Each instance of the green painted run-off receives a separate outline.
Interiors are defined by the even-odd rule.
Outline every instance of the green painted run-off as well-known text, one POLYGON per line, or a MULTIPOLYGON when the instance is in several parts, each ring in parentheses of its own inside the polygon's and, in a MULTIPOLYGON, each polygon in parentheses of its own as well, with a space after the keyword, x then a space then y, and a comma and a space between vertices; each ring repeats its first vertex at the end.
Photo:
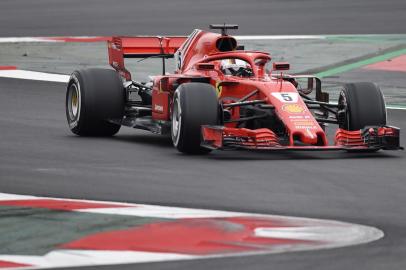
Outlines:
POLYGON ((402 55, 406 54, 406 48, 405 48, 403 49, 402 49, 386 53, 366 59, 362 60, 352 63, 339 66, 320 72, 316 74, 315 75, 321 78, 326 77, 345 72, 358 68, 368 65, 383 61, 402 55))

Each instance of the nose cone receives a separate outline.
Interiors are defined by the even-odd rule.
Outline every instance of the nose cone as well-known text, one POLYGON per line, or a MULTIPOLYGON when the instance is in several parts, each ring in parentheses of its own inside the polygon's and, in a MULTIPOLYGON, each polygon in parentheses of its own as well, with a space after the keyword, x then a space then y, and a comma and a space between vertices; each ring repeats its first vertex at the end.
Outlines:
POLYGON ((295 135, 298 135, 299 135, 300 141, 305 144, 314 145, 316 145, 318 141, 318 136, 315 129, 306 128, 298 134, 299 133, 295 133, 295 134, 293 137, 293 138, 297 137, 295 135))
POLYGON ((279 117, 284 123, 289 132, 290 140, 290 145, 294 145, 296 141, 308 145, 319 145, 321 144, 326 145, 327 141, 323 130, 313 116, 295 89, 288 89, 283 91, 285 92, 272 92, 269 96, 272 103, 276 107, 276 111, 279 117))

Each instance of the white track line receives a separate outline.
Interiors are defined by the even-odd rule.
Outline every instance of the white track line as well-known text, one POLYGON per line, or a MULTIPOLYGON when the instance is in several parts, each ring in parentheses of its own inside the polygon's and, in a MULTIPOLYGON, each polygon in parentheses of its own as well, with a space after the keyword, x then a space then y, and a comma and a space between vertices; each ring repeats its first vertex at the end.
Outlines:
MULTIPOLYGON (((326 39, 330 37, 373 37, 380 36, 378 37, 392 36, 397 35, 395 34, 387 34, 389 35, 381 34, 367 34, 351 35, 339 34, 337 35, 235 35, 234 37, 239 40, 298 40, 321 39, 326 39)), ((59 36, 53 36, 48 37, 4 37, 0 38, 0 43, 18 43, 41 42, 93 42, 96 40, 94 39, 105 38, 101 36, 67 36, 63 37, 59 36), (62 39, 66 37, 66 40, 62 39)), ((403 36, 405 34, 397 34, 403 36)))
POLYGON ((23 70, 0 70, 0 77, 9 78, 21 79, 36 80, 42 81, 59 82, 67 83, 69 79, 70 76, 66 75, 40 72, 23 70))
POLYGON ((50 43, 59 42, 66 42, 65 40, 61 39, 56 39, 59 38, 76 39, 75 43, 76 42, 89 42, 86 40, 91 40, 97 38, 101 38, 103 37, 93 36, 70 36, 62 37, 57 36, 53 37, 6 37, 0 38, 0 43, 20 43, 41 42, 46 42, 50 43))
MULTIPOLYGON (((327 36, 321 35, 236 35, 235 38, 239 40, 290 40, 297 39, 301 40, 308 39, 326 39, 327 36)), ((42 42, 52 42, 50 43, 59 42, 67 42, 61 39, 54 39, 57 38, 62 38, 60 37, 5 37, 0 39, 0 43, 19 43, 42 42)), ((68 36, 64 38, 76 39, 76 42, 87 42, 86 39, 90 40, 99 38, 103 37, 93 36, 68 36)))
POLYGON ((95 213, 104 214, 124 215, 157 218, 173 219, 186 218, 212 218, 229 217, 246 216, 246 213, 231 212, 214 210, 195 209, 163 206, 137 204, 137 207, 115 208, 107 208, 91 209, 77 210, 77 212, 95 213))
POLYGON ((0 38, 0 43, 21 43, 38 42, 55 42, 57 41, 43 39, 34 37, 6 37, 4 38, 0 38))

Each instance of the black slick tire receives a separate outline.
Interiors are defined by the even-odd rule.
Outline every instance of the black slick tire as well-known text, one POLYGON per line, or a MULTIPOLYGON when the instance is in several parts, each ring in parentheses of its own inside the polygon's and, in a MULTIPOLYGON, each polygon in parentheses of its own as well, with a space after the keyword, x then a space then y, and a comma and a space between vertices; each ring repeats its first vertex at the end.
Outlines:
POLYGON ((382 92, 376 84, 368 82, 361 82, 359 83, 353 83, 345 84, 343 89, 340 93, 339 100, 339 109, 342 113, 342 115, 339 119, 339 127, 343 129, 351 131, 363 129, 368 126, 381 126, 386 125, 386 107, 382 92))
POLYGON ((173 100, 172 121, 172 128, 171 132, 173 144, 180 152, 190 154, 202 154, 210 152, 211 150, 201 147, 201 125, 217 125, 219 116, 218 112, 219 105, 217 96, 214 87, 209 84, 192 82, 193 83, 185 83, 180 85, 175 92, 173 100))
POLYGON ((108 69, 101 69, 93 68, 74 71, 71 76, 67 87, 66 98, 66 115, 68 124, 71 131, 75 134, 82 136, 111 136, 117 133, 121 126, 108 121, 111 120, 121 120, 124 114, 125 100, 125 90, 121 80, 116 71, 108 69))

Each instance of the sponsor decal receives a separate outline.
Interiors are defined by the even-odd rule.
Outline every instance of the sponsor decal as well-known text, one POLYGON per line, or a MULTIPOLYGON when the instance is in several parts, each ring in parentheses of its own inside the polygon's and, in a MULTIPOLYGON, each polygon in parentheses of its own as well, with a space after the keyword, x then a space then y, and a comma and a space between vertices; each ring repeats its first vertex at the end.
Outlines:
POLYGON ((303 106, 296 104, 287 104, 282 106, 282 110, 285 111, 289 113, 294 113, 292 114, 298 113, 302 113, 306 110, 305 109, 303 106))
POLYGON ((315 129, 317 128, 313 121, 307 118, 310 118, 308 115, 306 119, 294 119, 296 118, 290 119, 293 124, 294 124, 296 129, 315 129))
POLYGON ((302 125, 298 125, 294 127, 297 129, 307 129, 305 130, 310 129, 316 129, 316 126, 310 126, 302 125))
POLYGON ((310 120, 306 119, 294 119, 292 122, 295 124, 299 125, 303 125, 312 126, 314 125, 314 122, 310 120))

